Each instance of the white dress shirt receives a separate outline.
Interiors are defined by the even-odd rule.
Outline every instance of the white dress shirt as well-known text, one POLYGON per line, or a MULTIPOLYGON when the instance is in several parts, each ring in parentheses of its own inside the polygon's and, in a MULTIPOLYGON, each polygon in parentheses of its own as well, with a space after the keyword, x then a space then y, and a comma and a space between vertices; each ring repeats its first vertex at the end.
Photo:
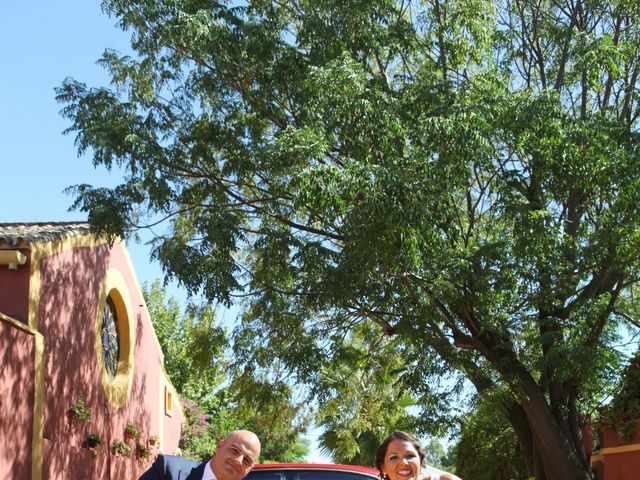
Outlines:
POLYGON ((203 480, 217 480, 216 477, 211 468, 211 460, 207 461, 203 474, 202 479, 203 480))

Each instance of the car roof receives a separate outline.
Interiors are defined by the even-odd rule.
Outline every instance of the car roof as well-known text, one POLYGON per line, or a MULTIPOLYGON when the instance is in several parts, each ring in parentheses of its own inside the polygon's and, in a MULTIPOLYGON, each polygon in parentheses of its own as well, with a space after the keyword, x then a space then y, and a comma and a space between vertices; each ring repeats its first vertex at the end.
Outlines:
POLYGON ((344 471, 360 473, 371 476, 378 477, 379 473, 378 470, 368 467, 355 465, 335 464, 309 463, 269 463, 267 464, 255 464, 253 468, 256 470, 323 470, 344 471))

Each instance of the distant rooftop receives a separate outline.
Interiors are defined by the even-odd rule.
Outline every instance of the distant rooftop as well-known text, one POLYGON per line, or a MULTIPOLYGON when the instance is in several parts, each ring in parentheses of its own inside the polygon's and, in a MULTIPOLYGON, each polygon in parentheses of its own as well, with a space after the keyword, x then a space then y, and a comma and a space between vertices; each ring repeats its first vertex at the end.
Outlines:
POLYGON ((29 243, 44 242, 57 240, 63 238, 90 233, 88 222, 38 222, 36 223, 0 223, 0 246, 4 245, 15 246, 22 242, 29 243))

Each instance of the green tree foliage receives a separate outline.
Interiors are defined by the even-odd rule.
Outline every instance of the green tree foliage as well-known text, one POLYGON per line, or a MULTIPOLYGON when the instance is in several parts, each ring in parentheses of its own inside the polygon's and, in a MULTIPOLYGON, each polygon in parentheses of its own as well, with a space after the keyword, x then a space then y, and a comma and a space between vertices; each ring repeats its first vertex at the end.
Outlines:
POLYGON ((197 461, 205 461, 210 458, 216 447, 218 440, 225 437, 228 433, 238 427, 238 423, 234 419, 225 417, 229 412, 225 410, 218 409, 216 413, 212 415, 205 413, 201 407, 194 401, 186 399, 182 401, 182 407, 185 419, 182 429, 179 444, 181 451, 181 455, 197 461))
MULTIPOLYGON (((440 441, 432 438, 424 448, 426 454, 425 461, 427 465, 440 469, 448 471, 453 471, 457 468, 451 458, 451 454, 440 441)), ((464 477, 471 480, 475 477, 464 477)))
POLYGON ((637 93, 640 10, 635 2, 491 0, 292 0, 219 3, 205 0, 104 0, 103 8, 131 33, 135 58, 107 51, 101 62, 112 74, 112 88, 93 88, 68 79, 57 92, 80 152, 91 149, 95 165, 119 165, 129 173, 121 185, 111 189, 77 185, 75 207, 87 212, 96 233, 128 236, 151 221, 166 217, 169 227, 157 238, 154 254, 168 273, 189 289, 226 303, 241 294, 247 305, 241 328, 235 334, 235 363, 245 363, 261 374, 272 370, 274 358, 299 381, 313 386, 350 339, 349 331, 362 322, 380 325, 379 334, 398 341, 405 362, 398 378, 426 412, 457 379, 439 382, 443 369, 468 379, 481 397, 508 391, 505 414, 518 437, 527 473, 543 480, 585 479, 592 477, 580 435, 580 414, 596 402, 617 358, 612 346, 618 324, 633 319, 625 297, 640 275, 640 176, 637 93))
POLYGON ((602 420, 606 426, 616 429, 621 439, 626 441, 630 441, 635 431, 636 424, 640 419, 640 351, 637 351, 624 371, 611 403, 605 408, 602 420))
POLYGON ((462 478, 476 480, 526 480, 530 478, 526 473, 517 436, 513 428, 509 423, 505 409, 500 407, 501 399, 481 399, 473 412, 461 425, 461 429, 457 443, 452 448, 452 455, 456 473, 462 478))
POLYGON ((216 442, 241 424, 233 415, 233 406, 229 390, 222 388, 229 366, 228 351, 228 338, 224 329, 217 324, 215 313, 211 307, 200 307, 190 303, 183 310, 176 299, 168 296, 167 289, 157 280, 150 285, 143 285, 143 292, 152 323, 164 356, 164 368, 181 398, 185 419, 179 444, 182 454, 186 457, 201 461, 208 459, 215 450, 216 442))
POLYGON ((359 323, 350 331, 348 341, 340 342, 341 348, 333 354, 331 364, 325 366, 314 387, 320 405, 315 422, 324 430, 319 439, 320 446, 338 463, 374 466, 377 447, 389 433, 395 429, 415 430, 420 421, 408 414, 408 408, 415 405, 416 401, 408 389, 399 378, 403 369, 404 359, 398 352, 399 342, 380 335, 380 328, 377 324, 359 323))
POLYGON ((227 357, 228 340, 226 332, 217 322, 214 310, 210 306, 202 307, 189 303, 183 312, 176 298, 168 297, 166 288, 162 286, 160 281, 156 280, 149 286, 143 284, 143 292, 153 326, 164 356, 164 367, 175 388, 182 397, 197 402, 206 410, 214 408, 218 402, 214 394, 225 380, 225 375, 230 363, 227 357))
POLYGON ((303 399, 293 391, 292 387, 283 379, 273 375, 266 377, 248 368, 234 378, 230 387, 233 391, 238 392, 235 397, 234 415, 243 420, 243 426, 257 433, 262 443, 261 456, 261 462, 300 462, 309 452, 309 442, 301 436, 306 432, 310 419, 310 410, 303 399))
POLYGON ((303 408, 293 402, 293 395, 289 387, 281 382, 268 382, 255 378, 247 371, 237 374, 231 367, 229 340, 224 328, 217 324, 214 310, 209 306, 200 307, 189 302, 183 312, 175 298, 167 296, 167 290, 156 280, 151 286, 143 286, 144 295, 154 328, 164 355, 164 365, 168 375, 183 400, 185 420, 179 446, 184 456, 199 460, 210 458, 218 441, 234 429, 247 428, 257 433, 262 443, 261 460, 287 462, 301 461, 309 452, 308 443, 302 436, 308 426, 308 419, 303 408))

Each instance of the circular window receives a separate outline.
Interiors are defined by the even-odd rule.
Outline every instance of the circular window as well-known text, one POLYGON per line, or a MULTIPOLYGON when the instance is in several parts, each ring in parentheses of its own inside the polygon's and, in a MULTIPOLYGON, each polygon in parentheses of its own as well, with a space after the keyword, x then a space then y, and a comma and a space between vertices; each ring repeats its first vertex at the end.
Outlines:
POLYGON ((102 315, 102 319, 101 336, 104 365, 110 380, 113 381, 116 377, 120 355, 120 340, 119 335, 117 311, 111 296, 108 296, 104 304, 102 315))
POLYGON ((131 317, 132 308, 126 281, 118 270, 111 268, 106 273, 98 300, 95 320, 96 354, 100 377, 107 399, 112 406, 119 408, 125 404, 130 393, 133 378, 134 368, 135 325, 131 317))

